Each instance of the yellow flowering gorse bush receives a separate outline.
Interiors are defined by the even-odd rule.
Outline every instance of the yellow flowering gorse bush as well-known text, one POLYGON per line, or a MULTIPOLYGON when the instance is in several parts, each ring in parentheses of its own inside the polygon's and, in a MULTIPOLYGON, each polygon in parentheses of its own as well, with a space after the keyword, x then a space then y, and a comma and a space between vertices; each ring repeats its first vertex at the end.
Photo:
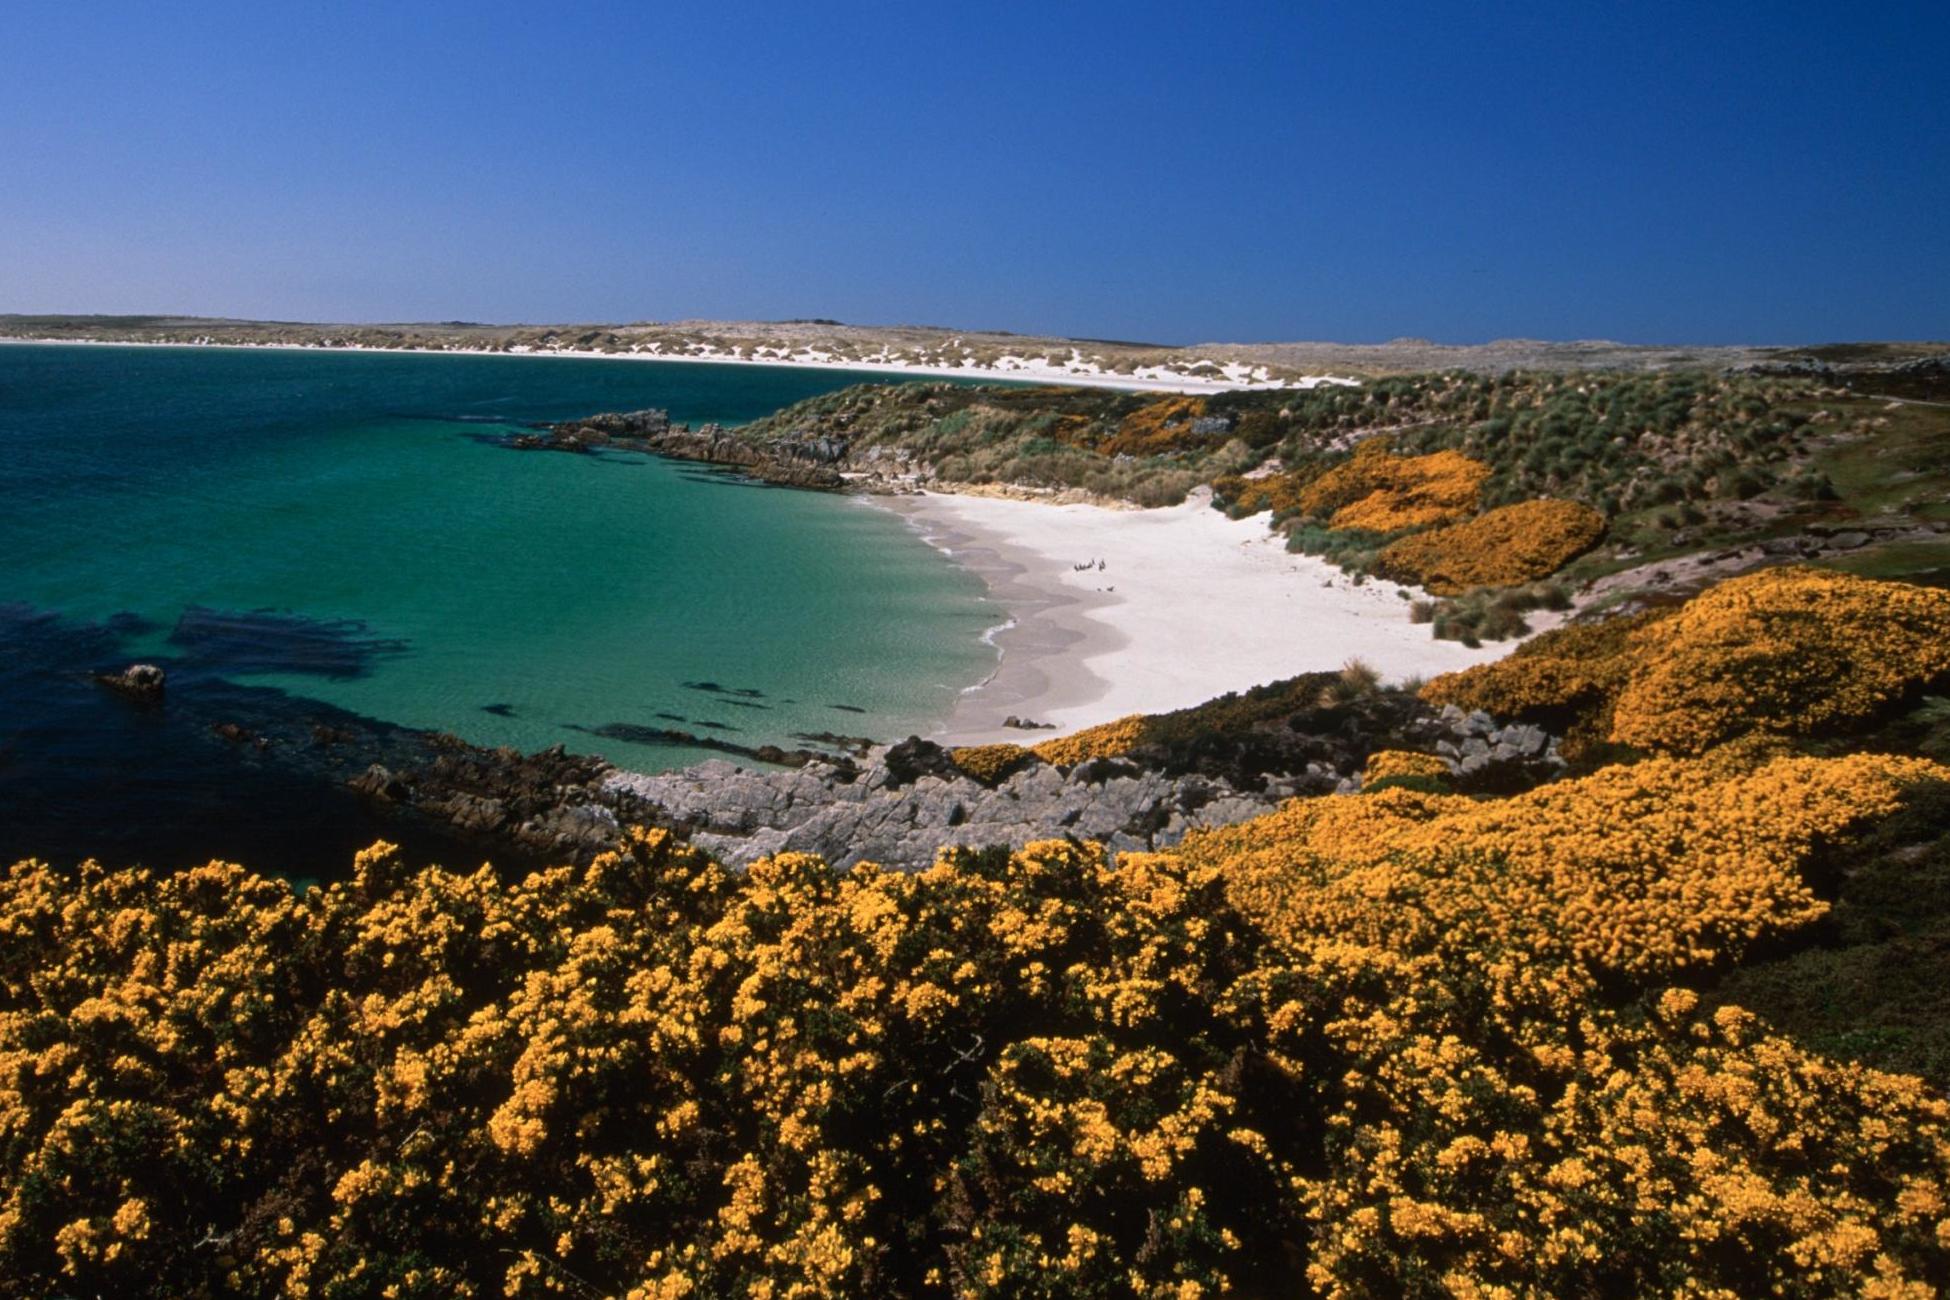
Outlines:
POLYGON ((1142 714, 1133 714, 1061 737, 1043 741, 1031 747, 1034 753, 1047 763, 1066 767, 1095 758, 1117 757, 1129 752, 1145 739, 1147 717, 1142 714))
POLYGON ((1146 456, 1172 451, 1195 442, 1190 433, 1192 423, 1205 413, 1205 401, 1198 397, 1169 396, 1150 401, 1124 417, 1114 432, 1098 441, 1096 449, 1100 454, 1146 456))
POLYGON ((1449 766, 1438 755, 1398 750, 1381 750, 1370 755, 1365 765, 1363 777, 1367 783, 1396 778, 1409 777, 1417 778, 1444 777, 1449 774, 1449 766))
POLYGON ((984 745, 957 747, 949 752, 950 759, 957 768, 977 780, 990 785, 996 784, 1036 758, 1032 751, 1020 745, 1005 742, 984 745))
POLYGON ((1478 587, 1508 586, 1546 577, 1592 546, 1604 532, 1605 520, 1598 512, 1575 502, 1539 499, 1496 508, 1466 521, 1433 528, 1397 540, 1382 550, 1376 566, 1383 576, 1420 585, 1439 595, 1457 595, 1478 587))
POLYGON ((1658 751, 1695 754, 1742 733, 1809 735, 1868 716, 1908 690, 1950 673, 1950 591, 1805 568, 1768 569, 1719 583, 1680 607, 1546 633, 1501 661, 1437 678, 1424 690, 1425 699, 1509 715, 1556 713, 1578 715, 1583 736, 1658 751))
POLYGON ((1656 760, 1488 803, 1405 790, 1315 799, 1152 855, 1048 841, 1011 854, 958 852, 914 875, 781 854, 734 875, 656 831, 593 863, 519 878, 408 868, 384 845, 362 855, 350 880, 305 891, 221 863, 176 875, 19 865, 0 884, 0 1294, 581 1295, 1142 1294, 1833 1294, 1872 1281, 1894 1296, 1945 1284, 1950 1110, 1918 1082, 1811 1057, 1730 1008, 1702 1018, 1684 984, 1822 914, 1798 867, 1812 848, 1950 772, 1913 759, 1656 760))
POLYGON ((1380 439, 1362 443, 1351 458, 1313 480, 1300 495, 1301 510, 1310 515, 1329 516, 1330 527, 1387 533, 1430 526, 1468 517, 1476 511, 1488 467, 1457 452, 1444 450, 1418 456, 1399 456, 1389 453, 1380 439))
POLYGON ((1289 515, 1301 510, 1305 491, 1319 476, 1318 472, 1287 472, 1268 473, 1251 479, 1242 475, 1219 476, 1211 485, 1215 496, 1236 518, 1271 510, 1277 517, 1289 515))
POLYGON ((1804 568, 1771 570, 1721 583, 1689 602, 1671 618, 1649 625, 1633 638, 1634 670, 1617 696, 1612 730, 1615 740, 1645 748, 1694 754, 1743 730, 1806 735, 1834 723, 1865 717, 1912 685, 1950 673, 1950 591, 1804 568))

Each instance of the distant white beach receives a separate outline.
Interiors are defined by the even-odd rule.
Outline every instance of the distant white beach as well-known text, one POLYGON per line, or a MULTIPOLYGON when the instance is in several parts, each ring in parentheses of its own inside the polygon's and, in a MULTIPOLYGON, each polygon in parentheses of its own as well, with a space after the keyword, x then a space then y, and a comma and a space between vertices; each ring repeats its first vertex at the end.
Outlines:
POLYGON ((1167 711, 1301 673, 1336 669, 1359 657, 1390 680, 1433 675, 1501 658, 1516 642, 1490 643, 1474 649, 1433 638, 1428 625, 1409 622, 1409 603, 1424 592, 1382 580, 1359 583, 1322 559, 1287 552, 1264 515, 1234 521, 1212 507, 1202 488, 1178 507, 1149 510, 934 493, 890 501, 934 544, 982 576, 1013 621, 993 637, 1002 655, 994 676, 966 693, 934 739, 957 744, 1037 737, 1002 725, 1008 715, 1056 725, 1056 735, 1130 714, 1167 711))
POLYGON ((1004 355, 991 365, 966 364, 958 366, 920 364, 899 359, 850 360, 819 352, 760 348, 748 356, 720 352, 606 351, 518 346, 505 349, 467 348, 387 348, 342 344, 260 343, 32 338, 6 338, 0 344, 122 347, 215 348, 509 357, 545 357, 824 369, 840 371, 1102 388, 1127 391, 1190 394, 1269 390, 1304 390, 1328 384, 1356 385, 1354 378, 1316 374, 1292 379, 1272 377, 1265 367, 1233 362, 1220 366, 1221 378, 1190 375, 1164 367, 1140 367, 1130 375, 1113 373, 1080 358, 1065 366, 1052 366, 1045 359, 1004 355))

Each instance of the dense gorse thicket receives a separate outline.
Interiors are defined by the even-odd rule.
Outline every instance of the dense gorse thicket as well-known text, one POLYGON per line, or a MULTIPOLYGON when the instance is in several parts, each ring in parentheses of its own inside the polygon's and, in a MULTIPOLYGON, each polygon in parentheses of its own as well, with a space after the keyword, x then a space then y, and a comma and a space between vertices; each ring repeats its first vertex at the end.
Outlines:
POLYGON ((1702 1019, 1673 984, 1820 913, 1794 869, 1815 838, 1890 808, 1906 786, 1950 775, 1911 760, 1784 761, 1733 776, 1699 764, 1649 764, 1494 805, 1402 792, 1301 802, 1276 817, 1201 838, 1180 855, 1104 856, 1060 841, 907 876, 780 858, 734 878, 656 833, 589 867, 502 884, 489 873, 404 872, 384 850, 363 857, 352 882, 307 896, 227 866, 172 877, 18 868, 6 887, 6 1273, 28 1293, 56 1284, 110 1291, 476 1294, 639 1289, 645 1294, 847 1294, 906 1291, 1193 1294, 1205 1290, 1543 1288, 1788 1285, 1814 1295, 1866 1276, 1939 1278, 1950 1112, 1913 1081, 1811 1058, 1733 1011, 1702 1019), (1637 801, 1662 815, 1591 831, 1603 811, 1637 801))
MULTIPOLYGON (((1950 1280, 1950 1106, 1921 1081, 1810 1053, 1738 1007, 1701 1000, 1720 972, 1803 934, 1828 911, 1809 866, 1853 834, 1950 782, 1950 768, 1898 755, 1803 756, 1759 709, 1760 736, 1673 725, 1656 736, 1677 757, 1643 757, 1498 800, 1443 794, 1438 761, 1400 751, 1374 756, 1368 793, 1295 800, 1276 813, 1148 855, 1051 840, 1013 854, 956 852, 916 875, 784 855, 732 874, 658 830, 591 863, 514 878, 408 867, 380 846, 343 883, 305 890, 222 863, 173 876, 22 863, 0 884, 0 1294, 679 1295, 1932 1295, 1950 1280)), ((1623 636, 1744 619, 1751 640, 1810 577, 1788 572, 1730 588, 1623 636)), ((1843 698, 1870 709, 1885 681, 1860 660, 1894 643, 1848 633, 1809 651, 1842 661, 1843 698)), ((1819 603, 1841 620, 1894 600, 1886 622, 1920 626, 1909 592, 1856 580, 1819 603)), ((1133 719, 1050 747, 1050 762, 1118 750, 1170 722, 1133 719)), ((1615 726, 1635 685, 1630 672, 1604 676, 1615 726)), ((1721 695, 1709 663, 1697 705, 1711 721, 1721 695)))
POLYGON ((1950 591, 1795 567, 1764 570, 1723 582, 1687 602, 1593 624, 1574 625, 1540 635, 1499 662, 1434 680, 1425 693, 1431 700, 1566 723, 1585 745, 1615 743, 1649 751, 1694 753, 1744 735, 1805 736, 1867 717, 1921 685, 1950 673, 1950 591))

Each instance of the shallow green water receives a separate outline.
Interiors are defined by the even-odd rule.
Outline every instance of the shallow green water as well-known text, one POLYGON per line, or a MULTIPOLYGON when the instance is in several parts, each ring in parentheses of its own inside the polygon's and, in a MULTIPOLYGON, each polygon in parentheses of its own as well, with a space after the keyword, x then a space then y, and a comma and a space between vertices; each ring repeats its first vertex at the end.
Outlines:
POLYGON ((792 743, 799 732, 901 735, 938 717, 994 660, 981 635, 999 617, 974 578, 950 565, 894 517, 849 499, 756 488, 649 458, 512 452, 492 439, 511 425, 612 409, 666 406, 676 420, 744 422, 805 396, 872 376, 665 363, 196 349, 5 346, 0 363, 0 600, 93 622, 123 614, 129 655, 190 656, 238 681, 274 686, 384 720, 527 749, 558 743, 648 770, 696 760, 699 753, 598 737, 582 729, 617 723, 712 732, 743 744, 792 743), (287 611, 295 620, 231 620, 231 613, 287 611))

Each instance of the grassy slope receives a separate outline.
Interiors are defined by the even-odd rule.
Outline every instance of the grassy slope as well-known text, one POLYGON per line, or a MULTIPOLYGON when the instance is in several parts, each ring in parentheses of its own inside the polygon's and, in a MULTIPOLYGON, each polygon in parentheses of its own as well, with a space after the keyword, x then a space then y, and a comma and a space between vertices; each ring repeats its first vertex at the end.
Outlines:
MULTIPOLYGON (((1485 506, 1555 495, 1593 505, 1610 520, 1607 541, 1566 573, 1577 582, 1658 560, 1870 521, 1917 523, 1950 519, 1950 406, 1896 404, 1805 378, 1690 373, 1484 376, 1453 372, 1382 380, 1361 388, 1224 394, 1191 400, 1065 389, 952 388, 943 384, 844 390, 791 407, 747 429, 757 439, 827 434, 850 439, 858 453, 877 449, 938 480, 1083 490, 1149 505, 1175 503, 1192 487, 1274 464, 1304 475, 1338 464, 1360 440, 1383 436, 1403 454, 1455 448, 1490 465, 1485 506)), ((1320 520, 1281 519, 1296 546, 1365 569, 1387 537, 1327 533, 1320 520)), ((1858 552, 1836 563, 1882 577, 1943 568, 1948 540, 1858 552)))

